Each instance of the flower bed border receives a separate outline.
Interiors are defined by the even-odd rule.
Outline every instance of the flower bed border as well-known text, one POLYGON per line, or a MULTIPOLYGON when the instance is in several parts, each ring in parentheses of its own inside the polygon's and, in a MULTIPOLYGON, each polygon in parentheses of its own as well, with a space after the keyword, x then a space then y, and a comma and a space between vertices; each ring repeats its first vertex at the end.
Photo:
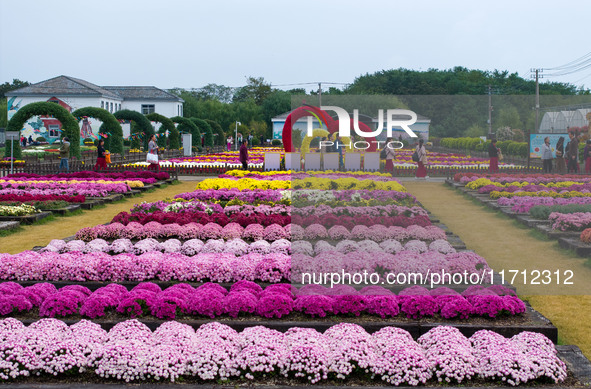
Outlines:
MULTIPOLYGON (((504 323, 491 319, 489 324, 471 324, 469 318, 467 322, 457 321, 440 321, 428 322, 424 320, 400 318, 402 320, 386 319, 378 319, 371 321, 364 321, 351 317, 341 316, 331 317, 332 320, 318 320, 312 317, 308 320, 270 319, 253 320, 249 317, 242 317, 235 319, 224 317, 184 320, 178 318, 174 320, 188 325, 196 329, 201 325, 215 321, 229 326, 237 331, 241 331, 248 327, 263 326, 283 332, 293 327, 313 328, 322 333, 335 324, 346 322, 350 322, 360 325, 369 333, 373 333, 385 327, 397 327, 406 330, 416 339, 430 330, 439 326, 452 326, 458 328, 467 338, 482 329, 491 330, 509 338, 523 331, 529 331, 543 334, 556 344, 558 340, 558 330, 550 321, 526 303, 526 312, 521 316, 526 318, 528 324, 504 323)), ((170 320, 162 320, 149 316, 136 318, 141 322, 149 327, 153 331, 163 323, 170 320)), ((103 320, 99 318, 90 320, 100 325, 107 331, 122 320, 103 320)), ((83 318, 63 318, 58 318, 70 326, 76 323, 83 318)), ((18 315, 9 315, 28 325, 42 318, 28 319, 21 319, 18 315)))
POLYGON ((494 210, 499 211, 508 217, 510 217, 530 228, 534 228, 543 234, 549 239, 558 241, 560 247, 568 250, 572 250, 578 255, 582 257, 591 257, 591 244, 587 244, 580 241, 580 232, 565 232, 552 230, 551 226, 551 222, 544 220, 534 219, 528 214, 522 214, 511 211, 511 207, 502 207, 498 205, 496 200, 491 200, 488 195, 480 195, 477 191, 467 189, 464 184, 461 184, 449 179, 444 183, 477 200, 482 204, 494 210))
POLYGON ((24 216, 0 216, 0 221, 17 221, 23 224, 31 224, 52 215, 52 213, 50 212, 41 212, 36 214, 24 216))

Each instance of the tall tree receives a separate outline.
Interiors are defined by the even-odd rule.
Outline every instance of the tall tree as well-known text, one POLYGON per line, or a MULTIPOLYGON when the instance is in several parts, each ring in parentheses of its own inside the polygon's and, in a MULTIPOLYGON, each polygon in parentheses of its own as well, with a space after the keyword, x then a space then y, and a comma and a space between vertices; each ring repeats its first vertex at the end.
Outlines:
POLYGON ((12 83, 10 83, 6 82, 0 85, 0 97, 4 98, 6 92, 24 87, 30 85, 30 83, 26 81, 22 81, 18 79, 13 79, 12 83))

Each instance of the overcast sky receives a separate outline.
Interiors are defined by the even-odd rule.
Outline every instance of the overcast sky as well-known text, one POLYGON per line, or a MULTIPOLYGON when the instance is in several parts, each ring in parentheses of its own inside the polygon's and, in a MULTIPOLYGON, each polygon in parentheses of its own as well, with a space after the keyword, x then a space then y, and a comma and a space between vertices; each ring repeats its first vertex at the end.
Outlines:
MULTIPOLYGON (((507 70, 528 78, 532 67, 549 68, 562 65, 591 52, 588 17, 591 10, 591 3, 584 0, 539 1, 499 0, 490 1, 410 0, 405 1, 349 0, 248 1, 209 0, 0 0, 0 83, 14 79, 37 82, 63 74, 81 78, 99 85, 153 85, 163 88, 196 88, 212 83, 242 87, 247 76, 262 76, 267 81, 284 89, 295 87, 281 85, 314 82, 352 83, 357 76, 381 70, 401 67, 418 70, 432 68, 445 69, 457 66, 487 70, 507 70)), ((551 80, 591 86, 591 67, 583 71, 551 80)))

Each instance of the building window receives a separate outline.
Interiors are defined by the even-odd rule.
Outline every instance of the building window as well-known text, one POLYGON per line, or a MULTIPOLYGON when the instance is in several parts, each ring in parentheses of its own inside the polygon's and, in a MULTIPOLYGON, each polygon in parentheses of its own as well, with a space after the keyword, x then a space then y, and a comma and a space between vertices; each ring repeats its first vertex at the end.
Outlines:
POLYGON ((59 125, 49 125, 49 137, 59 137, 59 125))
POLYGON ((101 108, 104 109, 104 101, 101 101, 101 108))
POLYGON ((142 104, 141 106, 142 114, 146 115, 155 112, 155 105, 153 104, 142 104))
POLYGON ((113 113, 113 104, 111 101, 110 106, 110 112, 113 113))

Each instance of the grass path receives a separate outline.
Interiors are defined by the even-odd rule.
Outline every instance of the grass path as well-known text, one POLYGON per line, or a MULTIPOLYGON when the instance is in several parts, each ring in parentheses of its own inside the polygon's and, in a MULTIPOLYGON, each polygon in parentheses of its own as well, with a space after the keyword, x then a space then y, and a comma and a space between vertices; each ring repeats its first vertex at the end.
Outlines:
POLYGON ((561 343, 578 345, 587 357, 591 358, 591 299, 591 268, 585 264, 586 260, 579 258, 560 248, 556 241, 549 241, 539 238, 528 228, 523 227, 515 221, 483 206, 475 203, 459 192, 440 183, 430 182, 409 182, 403 183, 416 198, 466 243, 468 249, 473 250, 486 259, 491 267, 497 271, 513 269, 530 271, 548 269, 552 271, 569 269, 573 271, 575 287, 563 286, 524 285, 516 282, 519 294, 530 301, 533 307, 547 317, 557 326, 561 343))
POLYGON ((128 211, 135 204, 143 202, 150 202, 172 197, 177 194, 194 190, 196 183, 195 181, 185 181, 178 184, 168 186, 136 197, 126 198, 126 201, 108 204, 97 209, 85 210, 82 214, 69 217, 60 217, 45 224, 25 226, 22 227, 22 231, 4 237, 0 237, 0 252, 14 254, 25 250, 29 250, 35 246, 45 246, 53 239, 59 239, 74 235, 78 230, 82 228, 110 222, 114 215, 123 211, 128 211))

